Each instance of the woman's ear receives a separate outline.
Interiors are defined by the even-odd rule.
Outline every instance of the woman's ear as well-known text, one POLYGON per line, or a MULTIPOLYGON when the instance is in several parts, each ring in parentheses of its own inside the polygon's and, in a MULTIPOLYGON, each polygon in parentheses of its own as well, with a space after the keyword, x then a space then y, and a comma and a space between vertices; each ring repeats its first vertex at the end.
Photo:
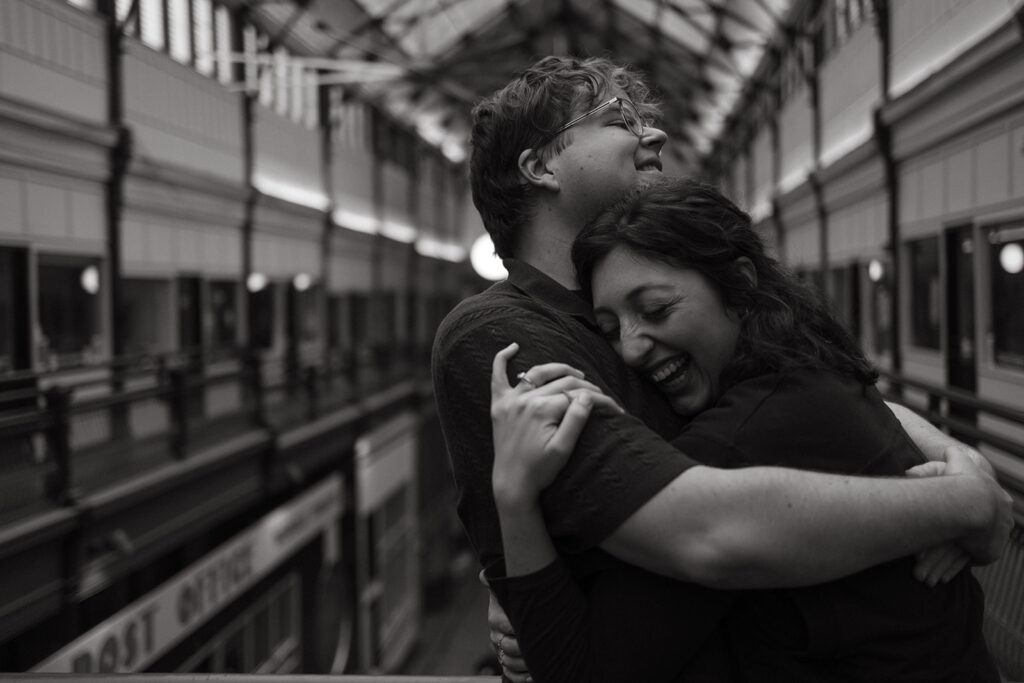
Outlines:
POLYGON ((559 190, 558 181, 536 149, 526 149, 519 155, 518 164, 520 176, 528 183, 555 192, 559 190))
POLYGON ((740 274, 748 281, 752 289, 757 289, 757 272, 755 266, 749 257, 742 256, 735 259, 735 265, 740 274))

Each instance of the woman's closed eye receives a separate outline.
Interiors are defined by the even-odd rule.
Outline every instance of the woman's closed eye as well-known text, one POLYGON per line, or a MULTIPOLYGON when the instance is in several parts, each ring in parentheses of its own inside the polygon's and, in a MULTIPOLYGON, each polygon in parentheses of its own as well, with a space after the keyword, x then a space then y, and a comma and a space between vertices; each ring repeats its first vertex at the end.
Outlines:
POLYGON ((653 305, 642 308, 639 312, 640 316, 645 320, 650 321, 659 321, 664 319, 669 313, 671 309, 671 304, 661 304, 659 305, 653 305))
POLYGON ((600 328, 600 332, 606 341, 610 342, 614 342, 618 341, 619 335, 619 326, 605 326, 600 328))

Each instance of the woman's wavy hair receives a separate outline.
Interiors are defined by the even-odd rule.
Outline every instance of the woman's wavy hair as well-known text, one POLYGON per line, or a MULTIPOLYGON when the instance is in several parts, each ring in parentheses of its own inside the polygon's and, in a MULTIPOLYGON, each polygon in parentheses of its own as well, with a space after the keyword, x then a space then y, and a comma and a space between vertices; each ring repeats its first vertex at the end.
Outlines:
POLYGON ((571 141, 574 130, 570 129, 552 139, 552 133, 569 120, 617 93, 624 93, 647 120, 654 120, 658 114, 658 106, 642 78, 629 68, 603 58, 551 57, 542 58, 501 89, 477 104, 472 112, 470 179, 473 200, 500 257, 514 257, 521 228, 533 215, 537 189, 520 178, 518 158, 525 149, 538 149, 544 159, 560 152, 571 141))
POLYGON ((723 388, 759 374, 808 368, 830 370, 870 386, 877 380, 877 372, 866 358, 851 334, 837 321, 816 291, 801 283, 774 258, 766 253, 762 240, 753 229, 750 217, 714 188, 693 180, 665 178, 635 189, 596 218, 579 234, 572 248, 572 257, 579 281, 588 296, 592 296, 591 281, 596 265, 616 247, 623 247, 641 257, 676 267, 694 269, 712 281, 727 306, 742 317, 735 355, 721 378, 723 388), (756 273, 756 283, 752 283, 736 263, 742 256, 750 260, 756 273))

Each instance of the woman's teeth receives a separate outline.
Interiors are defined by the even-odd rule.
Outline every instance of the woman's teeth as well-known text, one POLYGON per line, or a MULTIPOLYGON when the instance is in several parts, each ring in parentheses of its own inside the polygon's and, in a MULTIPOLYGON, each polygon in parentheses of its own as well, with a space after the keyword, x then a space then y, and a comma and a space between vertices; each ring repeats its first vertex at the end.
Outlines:
POLYGON ((689 364, 689 357, 672 360, 674 361, 664 365, 651 375, 653 381, 659 384, 667 384, 683 377, 689 364))

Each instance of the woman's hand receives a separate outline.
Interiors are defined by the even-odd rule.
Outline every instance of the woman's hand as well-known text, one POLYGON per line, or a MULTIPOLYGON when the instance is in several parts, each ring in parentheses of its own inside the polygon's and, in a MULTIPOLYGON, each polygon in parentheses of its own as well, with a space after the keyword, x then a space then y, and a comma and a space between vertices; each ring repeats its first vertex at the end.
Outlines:
POLYGON ((514 388, 507 379, 507 361, 518 352, 518 345, 513 343, 495 355, 492 371, 492 395, 491 410, 495 456, 492 480, 496 501, 510 503, 535 502, 539 492, 550 484, 569 458, 593 406, 600 406, 619 412, 623 411, 613 400, 603 394, 597 386, 583 379, 583 373, 566 364, 552 363, 535 366, 519 375, 520 381, 514 388))

